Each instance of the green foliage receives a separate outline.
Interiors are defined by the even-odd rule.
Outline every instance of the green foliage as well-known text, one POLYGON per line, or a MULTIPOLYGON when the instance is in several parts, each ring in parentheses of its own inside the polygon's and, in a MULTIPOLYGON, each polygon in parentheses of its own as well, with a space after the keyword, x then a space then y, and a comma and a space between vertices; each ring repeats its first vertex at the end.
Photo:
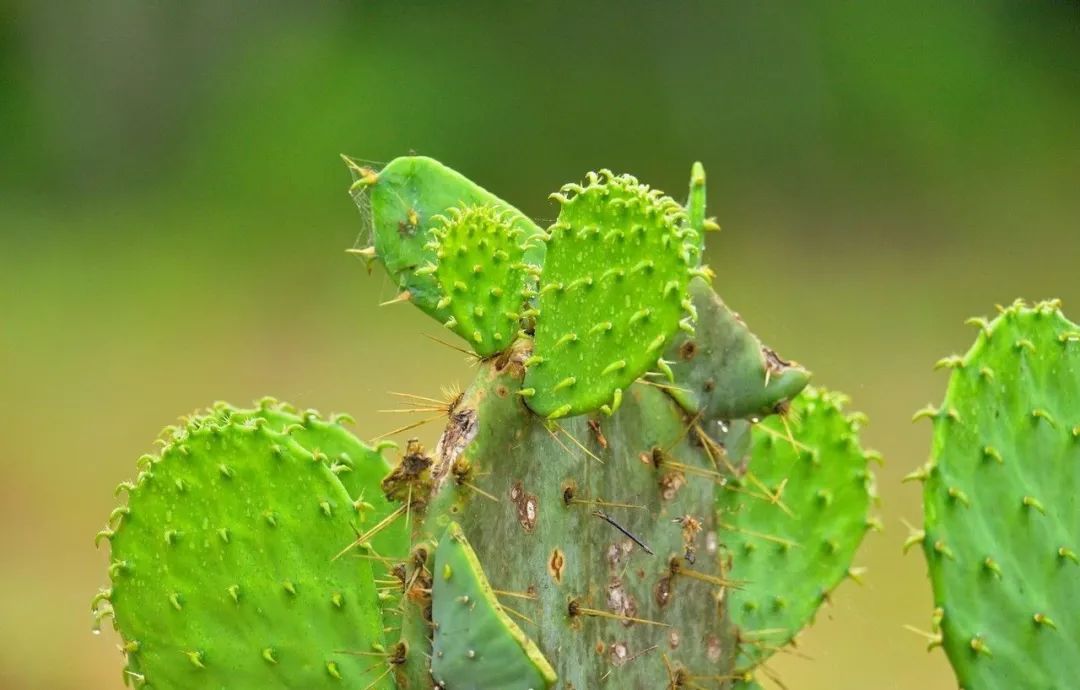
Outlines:
POLYGON ((129 502, 114 513, 115 530, 104 533, 111 543, 110 588, 95 603, 110 606, 123 640, 127 680, 160 690, 185 690, 194 687, 267 688, 332 688, 344 684, 388 688, 366 658, 347 654, 343 650, 371 651, 382 648, 384 640, 372 570, 367 560, 333 557, 354 538, 355 512, 353 502, 324 457, 311 453, 286 431, 278 431, 261 419, 227 420, 217 415, 195 417, 169 435, 160 456, 143 456, 138 482, 124 485, 129 502))
POLYGON ((874 489, 868 461, 876 455, 861 449, 858 438, 863 416, 843 413, 844 396, 809 387, 793 400, 787 419, 772 417, 753 427, 750 466, 718 496, 719 525, 732 558, 731 577, 742 584, 730 593, 730 615, 739 632, 740 649, 739 668, 753 668, 790 641, 811 620, 820 605, 843 579, 856 573, 848 568, 871 521, 869 514, 874 489))
POLYGON ((485 690, 491 688, 539 690, 551 687, 556 679, 554 670, 533 643, 503 610, 485 576, 481 565, 459 526, 452 522, 447 528, 437 548, 435 559, 436 573, 433 590, 433 649, 431 672, 436 682, 446 687, 464 690, 485 690))
POLYGON ((961 686, 981 689, 1073 687, 1080 672, 1080 616, 1076 615, 1080 592, 1080 413, 1080 328, 1063 315, 1054 301, 1029 307, 1018 301, 991 322, 972 320, 981 330, 967 355, 946 358, 939 363, 952 371, 942 407, 925 409, 918 415, 933 419, 933 453, 929 464, 913 476, 924 481, 925 533, 920 535, 934 588, 935 626, 961 686))
POLYGON ((429 247, 435 251, 437 261, 418 270, 420 274, 429 273, 436 277, 442 296, 436 309, 446 309, 451 315, 445 325, 469 342, 479 356, 487 356, 506 350, 517 335, 527 300, 527 292, 532 290, 541 267, 524 263, 530 248, 541 245, 540 241, 527 236, 524 228, 513 226, 514 214, 487 206, 470 206, 463 209, 451 208, 447 217, 436 217, 440 224, 432 230, 433 239, 429 247))
POLYGON ((748 418, 763 418, 782 410, 787 403, 805 387, 810 377, 809 372, 796 364, 785 361, 760 341, 737 315, 728 309, 721 299, 703 280, 695 279, 689 289, 698 317, 698 323, 694 333, 680 335, 667 351, 665 358, 669 362, 674 384, 669 393, 689 412, 709 418, 725 420, 748 418))
POLYGON ((617 176, 603 170, 600 176, 590 172, 585 185, 568 184, 556 198, 562 206, 558 220, 549 230, 546 261, 541 277, 534 352, 525 381, 529 406, 539 415, 554 418, 585 413, 607 406, 609 411, 618 407, 623 390, 656 364, 664 348, 679 327, 692 332, 693 308, 687 297, 687 286, 694 273, 704 273, 697 266, 697 231, 684 225, 685 212, 676 202, 627 175, 617 176))

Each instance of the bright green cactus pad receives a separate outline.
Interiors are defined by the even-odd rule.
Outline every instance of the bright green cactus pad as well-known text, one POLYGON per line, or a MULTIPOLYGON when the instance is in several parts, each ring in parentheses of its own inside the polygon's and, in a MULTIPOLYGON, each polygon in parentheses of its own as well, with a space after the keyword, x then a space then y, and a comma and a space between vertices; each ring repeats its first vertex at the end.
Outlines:
POLYGON ((137 483, 125 485, 129 503, 112 514, 113 529, 103 533, 111 543, 111 588, 94 601, 97 607, 111 606, 127 659, 126 679, 136 686, 157 690, 369 687, 388 688, 393 684, 379 679, 387 664, 372 664, 372 657, 353 655, 383 648, 383 633, 370 561, 350 556, 333 558, 355 538, 356 511, 352 499, 325 461, 315 456, 288 434, 261 420, 225 421, 218 415, 191 419, 185 428, 173 432, 160 456, 145 456, 137 483))
POLYGON ((940 363, 953 369, 942 408, 923 411, 934 423, 932 460, 924 471, 925 526, 924 549, 929 564, 943 645, 962 687, 984 690, 1024 688, 1074 688, 1080 675, 1080 424, 1080 328, 1062 314, 1055 301, 1029 308, 1020 302, 1006 309, 991 323, 975 320, 982 330, 966 356, 947 358, 940 363))
POLYGON ((435 556, 435 570, 432 597, 432 615, 434 626, 431 668, 431 675, 440 686, 456 690, 543 690, 555 684, 556 674, 536 646, 501 608, 477 558, 457 523, 451 522, 439 543, 435 556))
MULTIPOLYGON (((357 505, 356 523, 360 530, 366 530, 376 525, 400 508, 399 503, 386 499, 381 486, 382 481, 390 472, 393 466, 380 453, 384 449, 395 445, 388 442, 376 448, 369 447, 344 426, 353 420, 347 415, 335 415, 326 420, 315 410, 298 411, 290 405, 265 397, 255 409, 241 409, 219 402, 210 412, 223 421, 245 422, 253 418, 264 418, 273 430, 281 432, 288 430, 290 436, 304 448, 329 463, 331 469, 357 505)), ((397 560, 405 559, 410 547, 410 538, 404 521, 396 520, 377 532, 370 540, 371 547, 377 556, 397 560)), ((380 576, 386 569, 382 561, 374 560, 375 573, 380 576)))
POLYGON ((810 373, 797 364, 785 361, 761 343, 738 316, 730 310, 704 280, 694 279, 689 288, 698 316, 698 324, 693 334, 680 334, 668 349, 665 358, 670 361, 675 385, 669 391, 687 412, 724 420, 768 416, 780 410, 805 387, 810 377, 810 373))
POLYGON ((513 226, 514 214, 489 206, 469 206, 462 209, 452 208, 432 231, 437 262, 419 270, 435 275, 443 296, 437 306, 451 314, 445 325, 469 342, 478 355, 485 357, 506 350, 517 335, 526 301, 526 290, 535 284, 540 267, 525 264, 525 256, 530 247, 541 242, 538 238, 528 237, 524 228, 513 226))
MULTIPOLYGON (((363 213, 371 215, 373 250, 362 250, 381 261, 402 292, 408 292, 410 300, 423 311, 443 322, 451 318, 449 310, 437 307, 443 294, 434 275, 416 270, 436 261, 436 250, 430 245, 433 229, 439 225, 437 216, 449 214, 450 209, 468 206, 487 206, 504 212, 508 226, 522 230, 526 237, 543 236, 543 231, 513 207, 452 169, 433 159, 421 156, 398 157, 379 171, 349 160, 355 180, 352 190, 353 197, 363 213)), ((531 263, 542 264, 544 247, 538 241, 527 256, 531 263)))
POLYGON ((738 668, 746 670, 758 665, 808 624, 827 595, 848 575, 852 559, 871 521, 868 515, 873 496, 872 477, 867 463, 875 454, 862 450, 857 440, 862 416, 844 414, 842 395, 809 387, 793 400, 789 416, 790 438, 781 418, 773 416, 753 428, 749 473, 732 483, 718 499, 718 520, 732 558, 731 578, 745 584, 730 592, 730 617, 739 630, 740 650, 738 668), (780 496, 780 503, 773 503, 766 494, 780 496))
POLYGON ((527 403, 537 414, 554 418, 618 406, 622 390, 655 365, 679 326, 691 331, 693 309, 686 292, 692 275, 706 272, 697 267, 696 231, 684 226, 685 216, 682 206, 629 176, 615 176, 604 170, 602 177, 590 172, 586 185, 566 185, 562 194, 553 195, 563 205, 557 222, 550 229, 535 326, 535 346, 525 379, 525 388, 533 393, 527 403))

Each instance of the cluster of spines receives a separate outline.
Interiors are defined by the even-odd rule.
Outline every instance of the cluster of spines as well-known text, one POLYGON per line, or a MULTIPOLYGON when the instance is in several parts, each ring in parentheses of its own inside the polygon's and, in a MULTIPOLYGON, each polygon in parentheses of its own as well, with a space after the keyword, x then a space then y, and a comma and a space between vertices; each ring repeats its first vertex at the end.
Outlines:
POLYGON ((526 254, 541 238, 527 234, 526 228, 513 224, 519 214, 515 211, 487 206, 452 207, 446 214, 433 217, 432 238, 424 247, 434 253, 435 260, 416 270, 417 275, 433 275, 443 292, 435 309, 452 314, 443 325, 467 339, 481 357, 504 351, 519 334, 521 322, 532 315, 527 303, 536 293, 535 287, 541 267, 526 261, 526 254))
MULTIPOLYGON (((1024 465, 1029 463, 1028 472, 1045 477, 1053 487, 1070 481, 1066 476, 1053 473, 1059 469, 1051 447, 1031 458, 1009 442, 1033 441, 1041 430, 1059 438, 1067 452, 1080 456, 1080 404, 1075 403, 1080 372, 1074 353, 1071 365, 1066 357, 1080 349, 1080 328, 1063 317, 1058 299, 1029 305, 1020 299, 1008 307, 998 306, 999 316, 992 321, 977 316, 966 321, 980 331, 967 355, 951 355, 938 360, 934 368, 951 371, 949 391, 942 406, 928 405, 915 413, 913 420, 930 419, 934 426, 934 456, 904 479, 924 484, 926 528, 912 531, 903 548, 920 545, 930 566, 937 604, 933 613, 928 648, 945 647, 962 685, 996 679, 1008 684, 1027 672, 1020 666, 1036 662, 1034 648, 1024 646, 1039 638, 1038 632, 1060 636, 1059 621, 1073 629, 1072 618, 1047 609, 1050 592, 1041 592, 1038 578, 1018 584, 1016 567, 1034 568, 1040 575, 1080 565, 1077 525, 1063 523, 1052 540, 1043 544, 1034 532, 999 538, 976 554, 971 546, 951 541, 966 524, 990 530, 986 518, 975 516, 981 492, 983 508, 998 516, 1015 514, 1029 527, 1065 520, 1069 507, 1050 504, 1033 483, 1023 481, 1024 465), (979 596, 1021 597, 1030 602, 1026 613, 1013 610, 1015 601, 997 607, 1027 617, 1007 630, 996 629, 990 620, 971 624, 973 612, 957 610, 956 585, 947 583, 969 571, 966 581, 991 584, 979 596), (1035 548, 1035 562, 1017 563, 1018 553, 1000 553, 1010 538, 1023 538, 1024 548, 1035 548), (994 649, 1005 649, 1006 662, 980 669, 980 660, 994 659, 994 649), (980 492, 964 485, 965 468, 980 474, 980 492), (1047 404, 1025 398, 1013 380, 1035 391, 1047 404), (973 443, 973 457, 956 457, 955 452, 973 443), (1017 473, 1020 480, 1003 484, 1002 471, 1017 473), (1075 404, 1071 419, 1048 408, 1065 409, 1075 404), (1005 499, 986 509, 986 495, 1005 499), (971 466, 944 467, 946 459, 971 466), (982 415, 993 412, 993 420, 981 419, 982 415)), ((1061 681, 1058 669, 1042 667, 1040 676, 1061 681)), ((1052 530, 1047 527, 1034 530, 1044 537, 1052 530)))
MULTIPOLYGON (((688 280, 696 275, 711 279, 711 271, 700 266, 699 231, 687 222, 687 211, 671 198, 628 175, 616 175, 607 169, 587 174, 585 184, 567 184, 550 197, 562 206, 560 217, 547 231, 548 256, 538 295, 539 304, 533 313, 538 331, 555 326, 551 323, 561 311, 554 307, 565 299, 575 304, 594 303, 604 292, 622 296, 627 279, 641 281, 647 285, 657 271, 657 256, 642 255, 630 264, 594 270, 586 265, 568 276, 553 276, 550 267, 561 243, 569 241, 595 242, 614 253, 614 247, 629 240, 644 241, 649 229, 627 217, 626 223, 592 224, 577 227, 563 217, 574 212, 576 205, 602 203, 611 211, 660 224, 664 229, 659 241, 659 252, 675 257, 682 266, 681 274, 656 281, 655 295, 626 314, 613 302, 606 318, 590 322, 586 331, 566 330, 550 342, 539 342, 533 355, 525 362, 528 369, 539 370, 555 358, 568 357, 585 342, 612 338, 618 331, 634 332, 651 323, 664 303, 673 301, 684 312, 673 326, 692 334, 697 312, 687 293, 688 280)), ((624 387, 653 367, 664 371, 663 351, 673 332, 662 326, 647 342, 633 343, 626 350, 644 349, 648 360, 643 368, 621 352, 613 352, 596 373, 567 370, 545 390, 527 383, 521 393, 536 409, 535 395, 564 398, 573 394, 574 389, 593 376, 617 379, 622 385, 610 385, 606 402, 596 405, 581 405, 570 402, 543 406, 545 417, 553 419, 598 409, 609 415, 618 409, 624 387)))

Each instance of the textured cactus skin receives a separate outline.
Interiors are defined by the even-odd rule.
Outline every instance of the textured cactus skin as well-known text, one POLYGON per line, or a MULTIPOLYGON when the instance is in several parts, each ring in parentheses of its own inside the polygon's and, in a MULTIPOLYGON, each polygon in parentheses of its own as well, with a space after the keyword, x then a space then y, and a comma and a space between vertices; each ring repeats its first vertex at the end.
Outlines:
POLYGON ((869 462, 876 454, 862 450, 857 439, 863 416, 844 413, 844 396, 809 387, 793 400, 789 417, 791 439, 780 417, 772 417, 753 427, 749 469, 755 480, 744 474, 729 484, 730 491, 721 492, 717 505, 721 532, 732 557, 731 577, 743 584, 730 593, 731 618, 738 628, 740 645, 739 670, 747 670, 761 663, 809 623, 829 593, 850 573, 849 566, 866 531, 874 523, 869 514, 874 494, 869 462), (762 491, 762 487, 773 495, 779 495, 785 510, 762 491))
POLYGON ((525 263, 527 254, 535 255, 535 248, 541 244, 540 238, 527 236, 524 228, 513 226, 514 214, 486 206, 470 206, 463 209, 453 208, 434 230, 431 245, 435 250, 437 262, 420 270, 434 274, 443 296, 436 307, 448 310, 451 315, 445 325, 470 343, 478 355, 486 357, 507 349, 517 335, 528 298, 526 293, 534 290, 540 266, 525 263))
MULTIPOLYGON (((329 419, 323 419, 316 410, 297 411, 289 405, 266 397, 254 409, 240 409, 219 402, 210 412, 223 421, 244 422, 253 418, 265 419, 272 429, 282 432, 289 430, 289 436, 310 452, 322 454, 357 506, 357 527, 363 531, 377 524, 399 508, 400 503, 387 499, 380 484, 393 467, 381 452, 396 445, 388 442, 373 449, 354 436, 344 425, 352 420, 346 415, 336 415, 329 419)), ((409 551, 410 541, 407 527, 403 522, 395 521, 374 535, 369 542, 375 555, 397 561, 405 558, 409 551)), ((387 569, 382 561, 372 560, 376 577, 382 577, 387 569)))
POLYGON ((436 575, 432 592, 434 628, 431 673, 439 686, 467 690, 485 690, 489 688, 504 688, 508 690, 544 690, 556 682, 555 672, 536 647, 502 609, 475 554, 457 523, 451 521, 439 543, 435 556, 436 575))
POLYGON ((692 331, 693 308, 687 297, 687 284, 698 269, 697 232, 684 224, 686 217, 682 206, 629 176, 615 176, 604 170, 600 176, 590 173, 585 185, 567 185, 555 197, 562 205, 557 222, 549 229, 535 325, 535 349, 525 379, 529 407, 542 416, 556 418, 594 411, 604 405, 616 409, 622 391, 655 364, 679 326, 692 331))
MULTIPOLYGON (((444 323, 452 316, 447 309, 437 307, 443 295, 433 274, 416 273, 417 269, 436 262, 435 250, 429 244, 439 215, 445 216, 453 208, 468 206, 485 206, 507 213, 511 227, 520 228, 528 237, 541 235, 543 231, 513 207, 440 162, 424 156, 398 157, 378 171, 351 164, 357 179, 352 191, 357 203, 363 207, 369 204, 373 221, 374 254, 385 267, 402 292, 408 292, 410 300, 423 311, 444 323)), ((538 242, 526 259, 531 263, 542 264, 544 247, 538 242)))
POLYGON ((368 651, 382 647, 384 635, 369 561, 350 558, 331 561, 337 551, 352 540, 355 511, 350 497, 324 460, 315 457, 293 438, 261 421, 222 421, 218 415, 194 418, 171 437, 159 457, 146 456, 138 481, 128 487, 128 505, 115 513, 120 522, 111 536, 112 584, 108 598, 126 647, 126 678, 138 686, 160 690, 185 690, 193 687, 328 688, 350 685, 389 688, 367 658, 344 654, 342 650, 368 651))
POLYGON ((1071 688, 1080 676, 1080 559, 1080 365, 1080 329, 1061 313, 1053 301, 1030 307, 1016 302, 991 322, 974 320, 981 330, 968 354, 940 361, 952 371, 943 405, 920 412, 934 421, 932 461, 914 476, 924 480, 925 532, 922 539, 933 585, 939 640, 964 688, 1071 688))
POLYGON ((806 386, 811 374, 798 365, 784 361, 755 337, 737 315, 730 311, 715 292, 702 279, 694 279, 689 288, 698 317, 698 323, 693 334, 681 334, 664 355, 673 373, 675 385, 670 394, 689 412, 717 419, 762 418, 780 411, 787 402, 806 386))
POLYGON ((426 533, 437 535, 452 521, 459 521, 494 587, 502 591, 535 593, 536 600, 503 600, 536 623, 522 625, 557 671, 561 688, 590 688, 612 683, 661 688, 677 679, 722 677, 731 672, 733 640, 720 598, 726 588, 695 576, 721 577, 712 505, 719 477, 707 453, 692 440, 683 411, 659 388, 645 385, 630 386, 620 409, 612 416, 575 417, 552 429, 525 407, 517 394, 528 352, 516 352, 486 364, 473 387, 464 394, 437 449, 432 472, 437 488, 423 526, 426 533), (661 626, 569 612, 572 600, 580 607, 658 622, 661 626), (655 551, 652 556, 592 511, 602 509, 655 551), (686 530, 672 520, 690 515, 700 523, 700 531, 686 530), (639 505, 642 509, 611 506, 591 501, 639 505), (591 458, 575 440, 596 456, 591 458), (688 550, 695 564, 686 563, 688 550))

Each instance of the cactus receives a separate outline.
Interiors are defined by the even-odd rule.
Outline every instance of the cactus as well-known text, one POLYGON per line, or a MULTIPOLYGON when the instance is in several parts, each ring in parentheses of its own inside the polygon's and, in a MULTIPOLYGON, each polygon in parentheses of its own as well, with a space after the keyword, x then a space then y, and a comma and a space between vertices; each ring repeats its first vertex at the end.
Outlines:
POLYGON ((1080 592, 1080 471, 1080 328, 1062 315, 1057 302, 1044 302, 1031 307, 1017 301, 993 320, 973 319, 980 332, 967 355, 943 358, 938 365, 951 370, 947 392, 941 407, 927 407, 915 416, 933 420, 932 459, 910 477, 924 482, 925 526, 908 543, 922 543, 933 587, 935 608, 931 647, 943 647, 962 687, 984 689, 1028 687, 1072 688, 1080 671, 1080 616, 1076 615, 1080 592))
POLYGON ((111 543, 110 587, 94 600, 101 616, 111 612, 124 640, 125 679, 140 688, 285 687, 334 688, 344 682, 359 687, 391 687, 365 658, 340 653, 343 648, 369 652, 384 648, 384 631, 370 562, 360 559, 333 559, 340 544, 352 538, 354 503, 322 454, 314 454, 285 432, 260 419, 224 420, 213 414, 195 416, 167 435, 160 455, 143 457, 137 483, 122 485, 129 502, 110 517, 113 527, 100 535, 111 543))
POLYGON ((404 156, 379 171, 347 159, 355 179, 351 192, 368 216, 374 245, 353 252, 384 265, 406 299, 462 336, 478 355, 478 373, 472 385, 444 406, 449 421, 432 454, 410 439, 394 466, 332 419, 267 401, 251 411, 219 405, 171 432, 160 458, 152 458, 104 537, 112 544, 113 586, 94 601, 103 616, 112 611, 127 650, 128 678, 158 690, 206 686, 244 688, 586 688, 616 686, 671 689, 753 687, 753 668, 768 656, 747 640, 762 625, 785 628, 772 644, 788 642, 845 572, 866 526, 870 484, 865 454, 857 444, 858 419, 842 414, 838 396, 804 389, 810 374, 767 349, 710 289, 711 270, 701 264, 706 231, 717 227, 705 214, 705 170, 694 165, 686 208, 628 175, 592 174, 554 196, 562 207, 554 225, 544 232, 510 206, 435 160, 404 156), (787 555, 768 551, 779 540, 792 547, 787 555), (750 605, 788 598, 788 607, 750 605), (228 550, 217 530, 230 528, 228 550))
POLYGON ((789 427, 774 415, 753 428, 749 470, 742 470, 718 498, 720 529, 731 535, 726 543, 732 558, 730 577, 745 584, 730 594, 731 616, 739 631, 739 669, 751 669, 794 638, 843 578, 858 578, 860 571, 849 566, 866 531, 878 522, 869 515, 874 493, 869 463, 877 454, 859 447, 858 432, 865 419, 860 414, 844 414, 844 396, 810 387, 792 402, 789 427))

